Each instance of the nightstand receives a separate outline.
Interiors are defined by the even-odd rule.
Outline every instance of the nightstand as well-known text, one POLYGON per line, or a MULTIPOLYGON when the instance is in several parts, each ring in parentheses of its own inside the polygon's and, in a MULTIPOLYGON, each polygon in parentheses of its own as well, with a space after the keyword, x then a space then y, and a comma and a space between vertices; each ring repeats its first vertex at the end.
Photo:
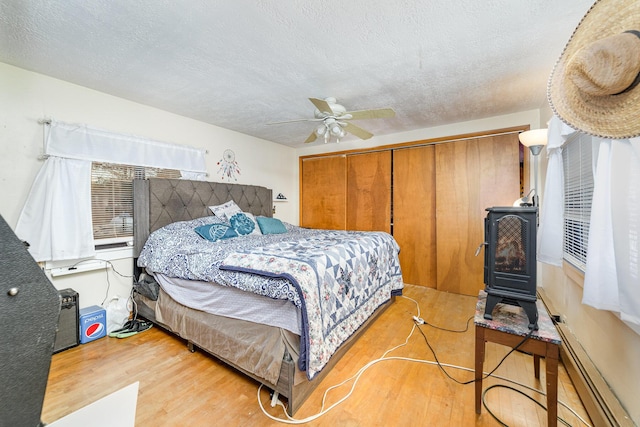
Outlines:
POLYGON ((528 328, 529 320, 522 307, 498 303, 493 312, 493 320, 488 320, 484 318, 487 293, 481 290, 477 302, 474 322, 476 335, 475 356, 475 407, 477 415, 481 413, 481 405, 483 366, 485 354, 485 342, 492 342, 514 348, 531 332, 531 336, 518 349, 533 354, 534 368, 534 376, 539 379, 540 375, 540 357, 545 357, 548 425, 553 426, 557 425, 557 393, 559 350, 561 343, 561 339, 555 327, 542 302, 538 298, 536 302, 538 313, 538 330, 532 330, 528 328))

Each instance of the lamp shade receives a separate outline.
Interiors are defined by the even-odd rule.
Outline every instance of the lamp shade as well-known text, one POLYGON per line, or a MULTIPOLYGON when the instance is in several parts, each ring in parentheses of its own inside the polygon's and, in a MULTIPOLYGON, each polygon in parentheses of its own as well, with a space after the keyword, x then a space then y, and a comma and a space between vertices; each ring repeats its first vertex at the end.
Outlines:
POLYGON ((543 146, 547 144, 547 131, 549 131, 546 128, 542 129, 538 129, 526 131, 519 134, 519 139, 522 144, 527 147, 538 146, 543 146))

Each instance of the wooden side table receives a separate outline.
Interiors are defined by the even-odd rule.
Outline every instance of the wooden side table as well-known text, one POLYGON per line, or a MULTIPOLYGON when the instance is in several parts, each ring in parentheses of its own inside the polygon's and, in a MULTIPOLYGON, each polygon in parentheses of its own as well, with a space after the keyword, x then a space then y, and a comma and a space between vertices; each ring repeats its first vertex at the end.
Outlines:
MULTIPOLYGON (((481 413, 481 405, 483 366, 485 354, 485 342, 492 342, 514 348, 530 333, 528 316, 520 307, 499 304, 494 308, 492 320, 484 319, 484 315, 487 293, 481 290, 477 302, 474 322, 476 335, 475 358, 475 407, 477 415, 481 413)), ((531 336, 519 349, 534 354, 534 369, 535 377, 539 379, 540 373, 540 356, 545 357, 548 426, 557 426, 557 391, 559 350, 561 343, 561 339, 541 300, 536 301, 538 313, 538 330, 534 331, 531 336)))

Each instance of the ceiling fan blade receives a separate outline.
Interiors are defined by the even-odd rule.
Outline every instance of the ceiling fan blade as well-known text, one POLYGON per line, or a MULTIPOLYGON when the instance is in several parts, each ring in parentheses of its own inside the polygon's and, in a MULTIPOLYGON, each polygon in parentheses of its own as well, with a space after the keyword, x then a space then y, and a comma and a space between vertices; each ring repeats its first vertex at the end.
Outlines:
POLYGON ((346 122, 343 127, 347 132, 364 140, 371 138, 374 135, 369 132, 349 122, 346 122))
POLYGON ((353 111, 349 111, 344 114, 344 116, 351 115, 351 119, 359 120, 360 119, 367 119, 390 118, 395 117, 395 111, 390 108, 383 108, 381 109, 376 109, 353 111))
POLYGON ((335 114, 329 104, 324 100, 319 99, 315 98, 308 98, 321 113, 325 113, 332 116, 335 115, 335 114))
POLYGON ((273 122, 265 123, 268 125, 279 124, 283 124, 299 122, 319 121, 323 120, 321 119, 317 119, 313 118, 311 119, 307 118, 305 119, 298 119, 283 121, 273 122))
POLYGON ((305 144, 308 143, 314 142, 317 138, 317 135, 315 131, 313 131, 304 142, 305 144))

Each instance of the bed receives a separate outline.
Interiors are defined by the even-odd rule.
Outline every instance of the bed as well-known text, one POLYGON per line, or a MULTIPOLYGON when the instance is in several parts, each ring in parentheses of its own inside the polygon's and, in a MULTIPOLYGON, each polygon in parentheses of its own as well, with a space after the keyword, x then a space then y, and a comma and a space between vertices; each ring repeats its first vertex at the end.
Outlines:
POLYGON ((397 256, 399 247, 388 233, 304 229, 272 219, 272 190, 260 186, 171 179, 134 180, 134 256, 137 276, 134 295, 138 314, 185 339, 192 352, 197 347, 246 374, 287 399, 287 413, 293 414, 368 325, 382 313, 402 291, 402 277, 397 256), (213 214, 210 207, 225 205, 234 200, 243 220, 250 217, 255 226, 252 234, 229 238, 204 239, 201 230, 223 229, 229 225, 229 218, 213 214))

